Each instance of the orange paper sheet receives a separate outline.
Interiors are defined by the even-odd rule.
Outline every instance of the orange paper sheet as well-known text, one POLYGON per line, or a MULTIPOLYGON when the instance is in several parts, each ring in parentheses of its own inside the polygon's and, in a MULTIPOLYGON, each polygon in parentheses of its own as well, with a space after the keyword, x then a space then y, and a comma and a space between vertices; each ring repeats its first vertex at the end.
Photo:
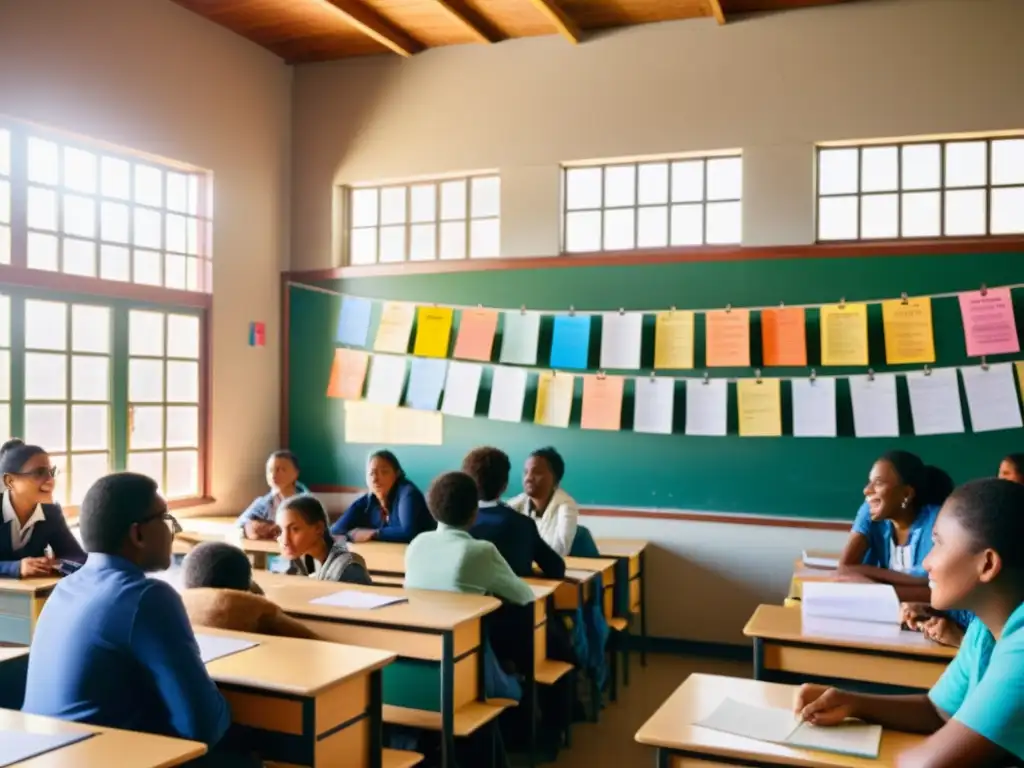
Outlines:
POLYGON ((868 338, 867 305, 862 303, 839 305, 825 305, 820 308, 821 349, 822 365, 829 366, 865 366, 869 364, 868 338))
POLYGON ((746 437, 776 437, 782 435, 780 384, 779 379, 764 379, 760 381, 753 379, 742 379, 737 382, 738 416, 739 435, 746 437))
POLYGON ((498 314, 495 310, 479 309, 461 311, 458 334, 453 354, 454 358, 487 362, 491 359, 492 349, 498 322, 498 314))
POLYGON ((805 310, 801 308, 781 308, 762 309, 761 318, 764 366, 775 366, 803 367, 807 365, 807 356, 805 318, 805 310))
POLYGON ((453 309, 442 307, 421 307, 417 307, 417 327, 414 354, 420 356, 442 358, 447 357, 449 342, 453 319, 453 309))
POLYGON ((361 398, 369 361, 369 354, 363 351, 343 348, 336 350, 326 395, 330 398, 338 398, 350 400, 357 400, 361 398))
POLYGON ((624 387, 624 378, 616 376, 608 376, 588 375, 583 377, 583 393, 581 427, 587 429, 617 431, 621 429, 621 417, 624 387))
POLYGON ((886 354, 887 364, 913 364, 934 363, 936 359, 933 329, 931 299, 927 297, 902 300, 891 300, 882 302, 882 307, 886 354))
POLYGON ((706 367, 750 367, 750 339, 749 310, 743 309, 710 311, 706 315, 706 367))

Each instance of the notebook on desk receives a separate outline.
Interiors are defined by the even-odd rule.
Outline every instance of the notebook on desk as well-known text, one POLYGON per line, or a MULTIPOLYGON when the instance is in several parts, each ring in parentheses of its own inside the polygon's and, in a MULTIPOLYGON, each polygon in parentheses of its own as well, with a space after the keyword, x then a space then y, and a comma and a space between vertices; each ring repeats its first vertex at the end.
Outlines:
POLYGON ((803 550, 801 560, 804 566, 809 568, 833 570, 838 568, 839 564, 839 558, 831 553, 819 550, 803 550))
POLYGON ((866 622, 876 622, 900 625, 900 601, 892 585, 833 582, 808 582, 802 585, 802 597, 801 606, 803 618, 837 619, 866 622))

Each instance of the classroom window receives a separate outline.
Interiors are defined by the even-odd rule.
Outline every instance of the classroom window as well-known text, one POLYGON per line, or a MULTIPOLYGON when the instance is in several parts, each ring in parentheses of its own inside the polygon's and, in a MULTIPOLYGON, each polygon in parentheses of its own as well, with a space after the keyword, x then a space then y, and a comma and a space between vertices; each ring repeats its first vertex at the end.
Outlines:
POLYGON ((348 218, 349 222, 348 263, 352 265, 496 257, 500 255, 500 178, 495 174, 372 187, 353 187, 348 190, 348 218))
POLYGON ((827 241, 1024 234, 1024 138, 970 138, 951 140, 818 148, 818 240, 827 241))
POLYGON ((710 157, 698 157, 586 166, 571 166, 563 168, 563 251, 570 253, 740 243, 742 235, 742 158, 737 155, 710 157))

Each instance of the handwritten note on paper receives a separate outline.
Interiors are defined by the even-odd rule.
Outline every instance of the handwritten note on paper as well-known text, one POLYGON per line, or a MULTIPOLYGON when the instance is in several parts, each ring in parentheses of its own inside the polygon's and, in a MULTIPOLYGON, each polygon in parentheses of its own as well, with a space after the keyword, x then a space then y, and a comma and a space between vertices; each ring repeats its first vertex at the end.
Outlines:
POLYGON ((415 409, 434 411, 438 409, 438 405, 444 385, 447 369, 447 361, 428 358, 414 358, 411 362, 408 387, 405 400, 407 406, 415 409))
POLYGON ((586 429, 617 431, 621 429, 621 417, 624 389, 624 378, 616 376, 589 375, 583 377, 583 396, 581 420, 581 428, 586 429))
POLYGON ((869 361, 868 348, 868 334, 867 305, 862 303, 855 304, 825 305, 820 308, 821 345, 822 365, 829 366, 867 366, 869 361))
POLYGON ((443 416, 436 411, 423 411, 379 405, 365 401, 345 401, 345 441, 354 444, 387 445, 441 445, 443 441, 443 416))
POLYGON ((936 360, 934 342, 931 299, 927 297, 901 300, 893 300, 882 302, 882 308, 886 354, 887 364, 915 364, 932 363, 936 360))
POLYGON ((664 377, 639 377, 634 380, 634 412, 633 431, 641 433, 672 434, 674 411, 675 380, 664 377))
POLYGON ((406 370, 406 358, 388 355, 374 355, 371 365, 366 397, 369 402, 390 406, 398 406, 401 400, 401 395, 404 387, 406 370))
POLYGON ((927 435, 961 433, 965 431, 960 399, 957 372, 954 367, 926 372, 908 372, 906 376, 908 387, 915 435, 927 435))
POLYGON ((791 380, 793 408, 793 434, 797 437, 837 437, 836 380, 831 378, 791 380))
POLYGON ((518 365, 533 365, 537 363, 540 317, 540 313, 522 311, 518 312, 513 311, 504 313, 503 324, 502 345, 499 359, 503 363, 518 365))
POLYGON ((535 413, 535 423, 547 426, 568 427, 572 407, 575 376, 571 374, 548 372, 544 372, 539 375, 535 413))
POLYGON ((706 366, 711 367, 750 367, 750 312, 745 309, 710 311, 706 315, 706 366))
POLYGON ((591 320, 590 316, 577 316, 561 315, 555 317, 551 348, 550 362, 551 368, 566 369, 586 369, 588 365, 588 355, 591 320))
POLYGON ((374 344, 375 351, 389 352, 401 354, 407 353, 415 312, 414 305, 401 302, 384 302, 374 344))
POLYGON ((850 376, 849 381, 853 411, 855 435, 859 437, 899 437, 899 429, 896 390, 896 378, 894 374, 876 374, 872 376, 850 376))
POLYGON ((602 328, 600 356, 600 367, 608 369, 619 369, 634 370, 640 368, 642 327, 643 315, 639 313, 612 313, 602 315, 602 328))
POLYGON ((655 329, 655 353, 654 368, 659 369, 692 369, 694 364, 694 313, 690 311, 674 311, 657 313, 655 329))
POLYGON ((414 348, 414 354, 427 357, 443 358, 447 357, 453 318, 453 309, 444 307, 421 307, 417 308, 416 338, 414 348))
POLYGON ((369 363, 369 354, 362 351, 347 349, 336 349, 328 386, 326 396, 330 398, 360 399, 369 363))
POLYGON ((442 404, 442 414, 471 418, 476 414, 476 407, 483 371, 483 366, 476 364, 453 361, 449 363, 442 404))
POLYGON ((1022 421, 1020 403, 1014 383, 1012 366, 1008 363, 990 364, 987 369, 980 366, 960 368, 965 388, 973 433, 1007 429, 1022 428, 1022 421))
POLYGON ((493 343, 496 332, 498 319, 498 313, 493 310, 479 308, 461 311, 458 334, 454 350, 453 357, 462 359, 486 362, 491 360, 493 343))
POLYGON ((372 302, 366 299, 353 297, 343 297, 336 337, 338 343, 354 346, 365 347, 367 339, 371 316, 372 302))
POLYGON ((521 422, 525 399, 528 375, 526 370, 519 368, 499 366, 493 369, 488 417, 494 420, 513 422, 521 422))
POLYGON ((804 308, 784 308, 780 307, 761 310, 761 320, 764 366, 775 366, 803 367, 807 365, 807 357, 805 312, 804 308))
POLYGON ((739 379, 737 386, 739 435, 747 437, 781 436, 782 432, 780 386, 780 379, 739 379))
POLYGON ((983 295, 981 291, 960 294, 959 299, 963 322, 968 357, 1015 353, 1020 351, 1019 341, 1016 329, 1011 292, 1009 288, 996 288, 986 290, 983 295))
POLYGON ((706 381, 689 378, 686 383, 686 415, 685 434, 693 436, 723 436, 727 434, 727 411, 728 389, 726 379, 711 379, 706 381))

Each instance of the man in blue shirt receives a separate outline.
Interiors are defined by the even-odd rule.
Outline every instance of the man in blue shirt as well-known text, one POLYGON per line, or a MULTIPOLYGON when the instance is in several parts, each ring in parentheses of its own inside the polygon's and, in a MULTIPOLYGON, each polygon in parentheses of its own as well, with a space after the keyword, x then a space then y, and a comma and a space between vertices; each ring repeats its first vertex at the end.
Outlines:
MULTIPOLYGON (((153 480, 140 474, 120 473, 103 477, 90 488, 82 502, 79 521, 83 545, 89 554, 85 566, 58 583, 40 615, 30 652, 24 711, 79 722, 178 737, 218 746, 232 723, 228 705, 207 672, 180 596, 167 582, 146 578, 146 573, 169 568, 175 523, 153 480)), ((230 755, 217 750, 208 757, 211 765, 235 764, 230 755)))

